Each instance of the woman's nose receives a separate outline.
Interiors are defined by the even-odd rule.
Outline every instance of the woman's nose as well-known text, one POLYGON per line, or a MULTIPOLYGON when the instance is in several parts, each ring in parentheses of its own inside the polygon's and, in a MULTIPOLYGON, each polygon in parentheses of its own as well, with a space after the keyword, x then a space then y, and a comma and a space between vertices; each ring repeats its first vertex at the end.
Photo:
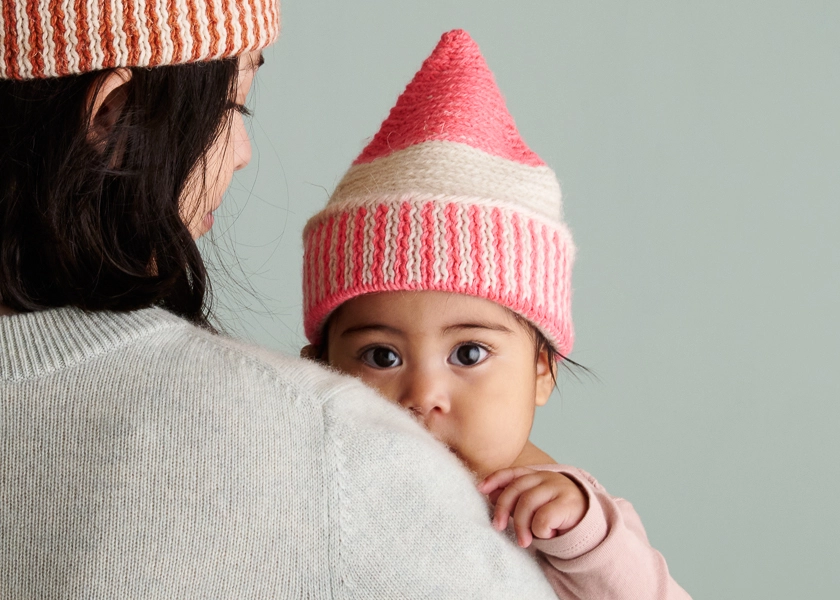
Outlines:
POLYGON ((236 114, 235 116, 234 129, 235 127, 233 144, 234 158, 234 170, 239 170, 248 165, 251 159, 252 153, 250 138, 246 129, 242 115, 236 114))
POLYGON ((425 370, 418 370, 407 374, 407 379, 404 383, 403 389, 400 399, 400 405, 416 413, 426 419, 433 413, 447 414, 450 410, 450 398, 445 378, 425 370))

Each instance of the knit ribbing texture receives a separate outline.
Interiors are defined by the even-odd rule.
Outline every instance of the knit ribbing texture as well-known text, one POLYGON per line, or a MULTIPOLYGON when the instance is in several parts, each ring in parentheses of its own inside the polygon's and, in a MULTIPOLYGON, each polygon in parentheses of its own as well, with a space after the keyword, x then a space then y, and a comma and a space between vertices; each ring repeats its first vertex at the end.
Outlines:
POLYGON ((232 57, 267 46, 277 38, 280 27, 279 8, 275 0, 0 0, 0 79, 27 79, 63 76, 116 67, 150 67, 232 57))
POLYGON ((222 599, 489 598, 553 598, 534 562, 500 538, 487 522, 485 503, 456 459, 404 412, 352 379, 331 373, 308 361, 284 356, 203 331, 158 308, 114 314, 64 308, 0 318, 0 599, 222 599))

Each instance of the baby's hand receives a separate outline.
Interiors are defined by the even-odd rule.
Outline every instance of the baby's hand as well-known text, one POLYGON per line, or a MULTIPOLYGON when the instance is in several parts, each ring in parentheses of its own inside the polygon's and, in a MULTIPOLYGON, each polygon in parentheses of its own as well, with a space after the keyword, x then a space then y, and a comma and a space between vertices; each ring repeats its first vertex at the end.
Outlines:
POLYGON ((581 521, 588 507, 587 497, 574 481, 562 474, 550 471, 538 471, 524 467, 513 467, 494 472, 479 483, 478 490, 489 497, 495 508, 492 524, 497 530, 502 531, 507 527, 508 519, 512 516, 518 544, 525 549, 530 545, 534 537, 542 539, 549 539, 567 532, 581 521))

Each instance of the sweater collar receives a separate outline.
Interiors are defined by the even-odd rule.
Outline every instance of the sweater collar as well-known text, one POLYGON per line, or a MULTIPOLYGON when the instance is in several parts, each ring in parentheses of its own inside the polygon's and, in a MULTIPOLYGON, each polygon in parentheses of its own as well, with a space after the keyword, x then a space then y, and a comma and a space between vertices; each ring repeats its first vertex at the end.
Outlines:
POLYGON ((66 307, 55 309, 0 317, 0 380, 20 380, 47 374, 82 362, 120 346, 166 328, 187 325, 186 321, 160 308, 150 308, 125 313, 107 312, 86 312, 76 308, 66 307))

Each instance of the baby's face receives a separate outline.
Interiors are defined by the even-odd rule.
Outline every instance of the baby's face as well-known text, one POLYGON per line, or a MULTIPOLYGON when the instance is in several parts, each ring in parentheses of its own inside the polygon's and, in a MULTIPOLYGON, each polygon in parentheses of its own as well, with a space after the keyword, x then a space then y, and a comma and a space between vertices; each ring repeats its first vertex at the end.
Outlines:
POLYGON ((528 439, 536 405, 544 404, 553 387, 547 352, 537 358, 533 332, 508 310, 493 302, 465 295, 441 292, 422 291, 378 293, 357 297, 342 305, 332 318, 327 337, 327 361, 342 372, 359 377, 386 397, 412 411, 438 439, 452 449, 466 465, 481 477, 512 464, 523 450, 528 439))

